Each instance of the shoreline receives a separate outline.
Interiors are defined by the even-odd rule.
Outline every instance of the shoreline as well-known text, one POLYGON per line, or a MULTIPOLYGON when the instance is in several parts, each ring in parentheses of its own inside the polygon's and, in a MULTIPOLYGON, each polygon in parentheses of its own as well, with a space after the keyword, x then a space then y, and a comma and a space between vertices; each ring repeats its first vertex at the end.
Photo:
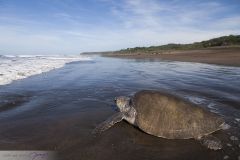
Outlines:
POLYGON ((193 62, 211 64, 222 65, 240 67, 240 47, 214 47, 212 48, 201 49, 191 50, 174 50, 162 51, 158 53, 157 52, 153 53, 119 53, 115 52, 109 53, 105 53, 101 54, 102 56, 107 57, 123 58, 132 59, 157 59, 175 61, 189 62, 193 62))
POLYGON ((84 62, 72 63, 67 66, 60 69, 56 72, 51 72, 43 76, 38 76, 15 82, 10 85, 0 86, 0 104, 5 110, 0 111, 0 130, 1 150, 51 150, 56 151, 60 159, 82 159, 86 160, 107 159, 135 159, 142 160, 149 156, 153 160, 157 160, 162 158, 167 160, 184 159, 197 159, 194 157, 199 157, 199 159, 218 159, 228 154, 230 159, 237 159, 240 152, 239 141, 230 140, 231 136, 239 138, 240 129, 238 120, 240 117, 239 101, 240 93, 240 83, 239 78, 240 68, 225 67, 189 64, 172 63, 156 63, 134 60, 130 62, 126 59, 97 57, 98 59, 88 63, 84 62), (223 142, 224 147, 222 151, 215 152, 204 147, 197 141, 192 139, 186 140, 169 140, 152 136, 140 131, 133 126, 123 121, 98 136, 92 135, 93 129, 112 115, 116 113, 115 108, 114 98, 121 95, 130 96, 137 92, 144 89, 155 90, 166 90, 192 102, 202 106, 210 111, 221 115, 232 128, 226 132, 217 132, 213 135, 223 142))

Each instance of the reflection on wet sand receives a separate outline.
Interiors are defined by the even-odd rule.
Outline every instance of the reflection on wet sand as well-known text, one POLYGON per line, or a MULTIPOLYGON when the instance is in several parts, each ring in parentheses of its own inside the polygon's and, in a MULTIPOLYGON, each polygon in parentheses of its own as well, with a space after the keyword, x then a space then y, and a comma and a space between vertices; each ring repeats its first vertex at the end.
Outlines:
POLYGON ((13 94, 7 95, 9 94, 4 94, 2 95, 1 93, 0 98, 0 112, 3 111, 7 110, 20 106, 26 102, 27 102, 28 98, 28 97, 21 95, 15 94, 11 95, 13 94))

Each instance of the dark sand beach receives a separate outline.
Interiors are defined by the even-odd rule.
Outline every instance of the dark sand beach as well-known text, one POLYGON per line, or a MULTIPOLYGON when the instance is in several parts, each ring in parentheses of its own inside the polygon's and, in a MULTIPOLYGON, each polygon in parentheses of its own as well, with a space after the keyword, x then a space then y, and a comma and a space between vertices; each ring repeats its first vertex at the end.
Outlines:
POLYGON ((187 62, 195 62, 213 64, 223 65, 234 66, 240 66, 240 46, 235 46, 237 47, 217 47, 202 49, 188 50, 170 51, 166 51, 151 53, 140 53, 122 54, 116 53, 108 54, 104 54, 104 56, 116 57, 125 58, 146 59, 157 58, 164 60, 178 61, 187 62))
POLYGON ((14 82, 8 85, 0 86, 0 150, 51 150, 56 151, 60 159, 75 160, 98 160, 112 159, 116 160, 120 159, 139 160, 181 160, 224 159, 224 158, 237 160, 240 155, 240 140, 231 140, 231 135, 240 138, 240 68, 196 63, 165 61, 159 59, 154 56, 149 59, 122 59, 114 58, 94 57, 92 61, 70 63, 62 68, 14 82), (105 132, 98 136, 94 136, 90 133, 97 125, 116 112, 116 107, 114 104, 114 97, 122 95, 132 95, 136 92, 143 89, 166 90, 200 105, 206 109, 216 113, 223 117, 227 123, 233 126, 228 130, 214 133, 223 143, 223 149, 218 151, 210 150, 204 147, 197 141, 192 139, 186 140, 170 140, 154 137, 143 132, 125 122, 121 122, 105 132))

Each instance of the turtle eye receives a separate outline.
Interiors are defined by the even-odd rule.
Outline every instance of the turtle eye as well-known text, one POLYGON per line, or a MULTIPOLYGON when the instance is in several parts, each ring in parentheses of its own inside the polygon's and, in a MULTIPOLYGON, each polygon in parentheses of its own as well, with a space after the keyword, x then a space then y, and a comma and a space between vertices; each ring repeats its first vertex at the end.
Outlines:
POLYGON ((115 104, 117 100, 117 97, 115 97, 114 100, 115 104))

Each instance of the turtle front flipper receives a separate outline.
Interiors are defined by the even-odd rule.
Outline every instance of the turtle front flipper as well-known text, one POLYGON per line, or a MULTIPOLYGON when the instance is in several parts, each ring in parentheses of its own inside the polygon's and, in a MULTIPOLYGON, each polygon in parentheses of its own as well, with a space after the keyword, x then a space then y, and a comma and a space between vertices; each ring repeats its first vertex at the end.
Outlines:
POLYGON ((105 121, 100 124, 93 130, 92 134, 99 134, 104 131, 108 129, 114 125, 114 124, 119 122, 122 121, 124 115, 121 113, 117 113, 115 114, 109 118, 105 121))
POLYGON ((223 146, 222 145, 221 141, 217 138, 211 135, 208 135, 204 136, 199 139, 202 145, 206 146, 208 148, 213 150, 217 150, 222 149, 223 146))

